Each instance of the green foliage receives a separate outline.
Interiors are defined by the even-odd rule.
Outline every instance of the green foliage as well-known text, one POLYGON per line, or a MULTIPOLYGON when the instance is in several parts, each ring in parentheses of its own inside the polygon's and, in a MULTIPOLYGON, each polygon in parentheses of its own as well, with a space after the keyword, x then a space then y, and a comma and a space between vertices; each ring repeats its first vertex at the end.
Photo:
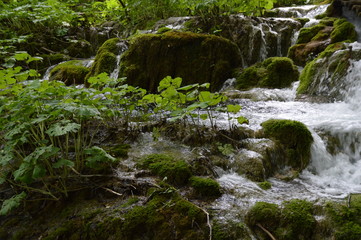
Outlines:
POLYGON ((0 210, 0 215, 5 215, 9 213, 13 209, 18 207, 26 196, 26 194, 27 193, 23 192, 22 193, 15 195, 9 199, 8 199, 4 201, 0 210))
POLYGON ((190 184, 194 189, 196 194, 202 197, 208 198, 206 197, 216 198, 220 196, 221 196, 220 187, 219 183, 216 181, 212 179, 208 178, 194 176, 189 179, 190 183, 190 184))

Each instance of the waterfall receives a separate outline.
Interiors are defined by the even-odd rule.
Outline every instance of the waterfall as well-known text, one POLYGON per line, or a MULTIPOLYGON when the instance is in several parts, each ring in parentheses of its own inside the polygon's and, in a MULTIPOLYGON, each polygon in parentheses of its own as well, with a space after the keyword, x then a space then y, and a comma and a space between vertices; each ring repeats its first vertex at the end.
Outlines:
POLYGON ((120 41, 117 45, 119 49, 119 52, 116 58, 116 63, 115 68, 111 74, 110 73, 110 78, 114 79, 118 79, 119 75, 120 68, 121 56, 128 48, 128 46, 125 41, 120 41))

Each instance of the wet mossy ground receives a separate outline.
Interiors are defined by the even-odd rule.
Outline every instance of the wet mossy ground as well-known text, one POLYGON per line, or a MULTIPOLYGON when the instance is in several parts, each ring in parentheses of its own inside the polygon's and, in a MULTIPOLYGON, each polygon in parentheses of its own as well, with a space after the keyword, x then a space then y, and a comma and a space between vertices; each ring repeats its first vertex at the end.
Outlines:
POLYGON ((237 78, 237 88, 245 90, 255 87, 276 88, 281 88, 290 87, 291 83, 298 80, 299 74, 297 68, 293 63, 291 59, 284 57, 273 57, 267 59, 261 63, 259 63, 243 70, 237 78))
POLYGON ((262 239, 269 239, 269 234, 266 233, 267 230, 274 237, 279 240, 312 239, 312 235, 317 222, 313 214, 313 204, 304 200, 294 199, 294 200, 283 202, 282 207, 275 204, 264 202, 257 202, 249 211, 246 216, 246 223, 250 226, 254 233, 262 239))

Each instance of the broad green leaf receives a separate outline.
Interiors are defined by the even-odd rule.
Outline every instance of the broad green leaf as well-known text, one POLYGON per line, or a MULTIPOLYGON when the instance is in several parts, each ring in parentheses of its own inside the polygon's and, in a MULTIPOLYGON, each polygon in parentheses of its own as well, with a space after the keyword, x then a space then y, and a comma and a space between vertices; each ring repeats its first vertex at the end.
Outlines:
POLYGON ((241 109, 242 107, 239 105, 227 105, 227 111, 230 113, 238 113, 241 109))
POLYGON ((88 167, 97 169, 103 163, 115 162, 118 160, 109 154, 103 149, 99 147, 95 146, 91 147, 93 148, 89 148, 84 151, 88 156, 86 159, 86 164, 88 167))
POLYGON ((43 159, 46 159, 55 155, 59 152, 60 149, 56 147, 51 146, 48 146, 44 147, 38 147, 30 154, 24 158, 24 162, 35 164, 37 162, 43 159))
POLYGON ((5 215, 9 213, 12 210, 18 207, 23 200, 26 196, 26 194, 25 192, 21 192, 20 194, 15 195, 9 199, 8 199, 4 201, 0 210, 0 215, 5 215))
POLYGON ((189 85, 182 87, 181 87, 176 90, 181 91, 189 91, 189 90, 194 88, 199 87, 199 84, 191 84, 193 85, 189 85))
POLYGON ((69 133, 74 133, 78 132, 81 127, 81 125, 77 123, 72 122, 69 120, 62 120, 50 126, 48 130, 45 132, 50 136, 61 136, 65 135, 69 133))
POLYGON ((200 117, 203 121, 204 120, 208 119, 208 114, 201 114, 200 117))
POLYGON ((8 151, 2 150, 0 156, 0 166, 5 166, 11 161, 14 159, 14 155, 13 154, 11 151, 8 151))
POLYGON ((33 170, 32 177, 34 179, 40 178, 44 176, 45 176, 46 172, 46 169, 41 165, 37 164, 37 166, 36 164, 33 170))
POLYGON ((31 55, 26 52, 19 52, 21 51, 17 52, 14 56, 14 58, 18 61, 22 61, 27 59, 31 57, 31 55))
POLYGON ((158 88, 158 92, 162 92, 161 91, 170 87, 174 87, 176 89, 180 87, 182 82, 182 79, 178 77, 173 79, 172 77, 168 76, 166 77, 160 81, 158 88))
POLYGON ((60 160, 52 165, 54 169, 55 168, 60 168, 64 166, 73 167, 74 167, 75 164, 72 161, 64 159, 60 159, 60 160))
POLYGON ((20 181, 26 183, 31 183, 33 179, 32 178, 32 174, 33 166, 30 164, 26 162, 23 162, 17 170, 13 172, 14 179, 17 181, 20 181))
POLYGON ((0 177, 0 185, 6 182, 6 179, 2 177, 0 177))
POLYGON ((241 116, 237 118, 238 123, 241 124, 249 124, 249 120, 246 118, 242 116, 241 116))

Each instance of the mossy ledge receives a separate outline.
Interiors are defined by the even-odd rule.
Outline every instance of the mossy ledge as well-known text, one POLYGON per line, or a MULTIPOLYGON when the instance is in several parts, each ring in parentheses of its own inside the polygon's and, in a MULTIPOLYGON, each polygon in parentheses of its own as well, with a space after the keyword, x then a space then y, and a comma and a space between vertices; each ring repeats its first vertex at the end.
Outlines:
POLYGON ((267 59, 261 63, 256 64, 250 67, 243 70, 237 78, 237 88, 245 90, 255 87, 276 88, 281 88, 290 87, 291 83, 298 80, 299 74, 297 68, 293 63, 291 59, 284 57, 272 57, 267 59))
POLYGON ((209 178, 193 176, 189 180, 191 185, 195 191, 196 195, 206 198, 216 198, 220 196, 221 196, 220 186, 218 182, 214 180, 209 178))
POLYGON ((310 152, 313 139, 311 132, 308 129, 303 123, 297 121, 289 120, 275 119, 271 119, 262 123, 261 125, 263 128, 264 136, 272 139, 279 143, 285 154, 284 159, 278 159, 275 165, 281 168, 287 166, 292 167, 295 171, 300 171, 307 167, 310 161, 311 156, 310 152))
POLYGON ((127 82, 133 86, 137 86, 155 92, 160 81, 167 76, 183 78, 183 85, 187 85, 195 83, 211 83, 211 90, 216 90, 220 88, 225 80, 232 77, 233 69, 237 68, 241 63, 240 51, 234 43, 226 39, 212 35, 183 32, 168 31, 162 34, 144 34, 134 37, 131 41, 129 49, 122 55, 121 61, 120 76, 127 77, 127 82))
POLYGON ((79 84, 84 84, 84 80, 86 76, 89 72, 89 69, 83 66, 82 66, 81 62, 76 60, 72 60, 72 61, 65 62, 58 65, 50 71, 50 80, 52 80, 63 81, 66 85, 79 84))

